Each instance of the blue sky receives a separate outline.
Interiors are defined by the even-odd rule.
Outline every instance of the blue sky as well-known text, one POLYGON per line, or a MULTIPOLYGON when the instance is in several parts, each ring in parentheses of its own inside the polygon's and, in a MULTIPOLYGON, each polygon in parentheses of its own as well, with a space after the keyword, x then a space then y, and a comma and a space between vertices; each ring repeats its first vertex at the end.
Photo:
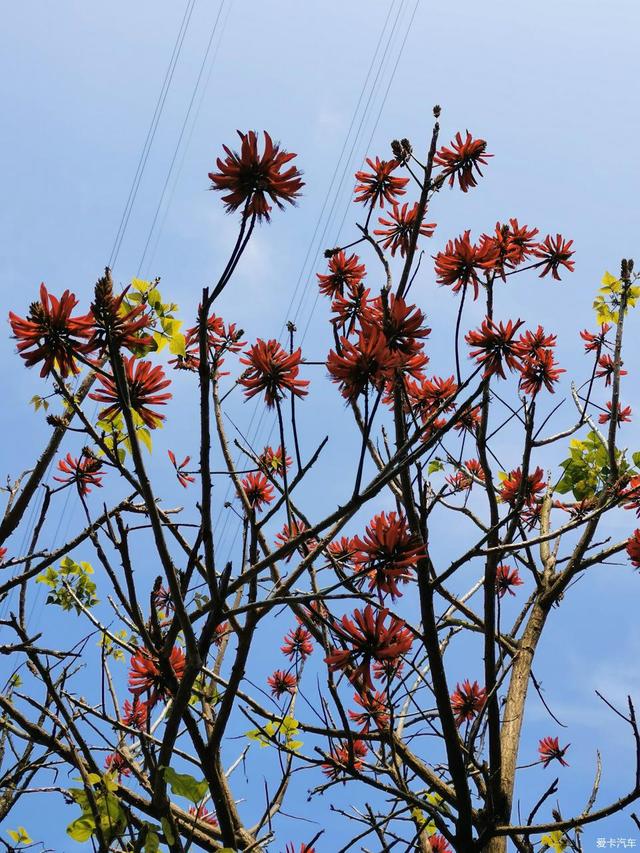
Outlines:
MULTIPOLYGON (((438 225, 432 252, 467 227, 476 234, 511 216, 575 240, 576 272, 559 285, 528 278, 500 290, 500 311, 557 332, 562 366, 584 372, 577 330, 593 325, 592 298, 604 269, 615 272, 621 256, 636 254, 640 177, 635 149, 639 133, 637 33, 640 11, 633 0, 538 2, 534 9, 510 2, 439 4, 413 0, 301 3, 226 0, 223 6, 197 1, 114 271, 122 284, 137 274, 156 210, 159 215, 140 274, 162 276, 161 289, 192 316, 203 285, 213 281, 235 236, 236 220, 224 215, 218 198, 207 191, 207 177, 224 142, 235 144, 235 129, 265 128, 298 156, 307 181, 302 202, 259 230, 220 306, 224 316, 245 328, 247 339, 279 335, 284 321, 295 318, 309 359, 326 356, 325 304, 315 306, 315 273, 324 267, 318 251, 349 236, 351 176, 366 154, 387 155, 389 139, 407 135, 419 150, 427 145, 433 104, 441 103, 443 139, 465 128, 486 140, 493 157, 478 188, 468 194, 442 193, 432 214, 438 225), (158 204, 215 20, 219 22, 162 205, 158 204), (384 62, 376 48, 382 33, 382 46, 390 39, 384 62)), ((43 279, 54 293, 68 287, 85 301, 109 256, 184 9, 183 3, 112 0, 108 5, 73 2, 12 4, 4 10, 0 46, 1 158, 6 199, 0 210, 0 280, 3 310, 24 313, 43 279)), ((631 774, 628 736, 594 696, 595 687, 617 702, 640 691, 637 667, 640 637, 633 609, 625 603, 637 594, 637 577, 626 568, 604 568, 578 584, 552 622, 538 662, 556 714, 572 724, 573 759, 565 781, 566 813, 588 797, 597 740, 605 761, 603 796, 625 791, 631 774)), ((6 326, 0 344, 4 398, 0 474, 14 475, 28 466, 50 429, 29 412, 28 399, 43 388, 35 372, 21 368, 6 326)), ((435 287, 431 265, 426 262, 414 291, 433 328, 430 352, 435 372, 451 373, 450 326, 457 305, 449 292, 435 287)), ((167 446, 192 455, 196 449, 190 387, 175 383, 174 420, 157 440, 156 476, 174 500, 180 499, 164 459, 167 446)), ((344 415, 336 391, 323 383, 323 368, 314 368, 315 403, 302 413, 307 451, 344 415)), ((346 438, 333 444, 326 464, 326 494, 305 493, 310 512, 339 497, 342 473, 351 461, 355 445, 346 438)), ((597 832, 586 830, 585 850, 597 835, 634 836, 633 823, 619 816, 597 832)), ((637 320, 632 319, 626 359, 631 372, 638 360, 637 320)), ((542 709, 531 707, 532 739, 548 733, 542 709)), ((221 520, 221 553, 233 553, 234 526, 221 520)), ((80 514, 67 504, 58 537, 81 523, 80 514)), ((231 412, 247 428, 254 407, 233 402, 231 412)), ((640 397, 632 376, 622 394, 637 413, 640 397)), ((46 838, 57 851, 72 848, 53 828, 46 838)), ((31 799, 12 822, 33 823, 31 799)), ((634 450, 640 443, 633 424, 624 438, 634 450)), ((254 438, 260 447, 267 441, 269 423, 254 438)), ((438 547, 446 554, 446 530, 438 547)), ((471 308, 469 327, 480 309, 471 308)))

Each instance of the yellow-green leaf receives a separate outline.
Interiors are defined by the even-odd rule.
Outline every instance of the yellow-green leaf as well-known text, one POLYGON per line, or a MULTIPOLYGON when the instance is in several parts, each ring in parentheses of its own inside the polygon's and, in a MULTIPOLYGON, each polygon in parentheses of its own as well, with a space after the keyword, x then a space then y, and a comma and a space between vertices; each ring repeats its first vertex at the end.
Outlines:
POLYGON ((178 796, 183 796, 195 804, 199 803, 208 791, 208 784, 205 779, 198 781, 193 777, 188 774, 179 774, 169 766, 162 768, 166 780, 170 786, 173 793, 178 796))
POLYGON ((179 332, 173 334, 169 343, 169 349, 172 354, 184 357, 186 354, 186 343, 185 336, 179 332))
POLYGON ((553 850, 557 853, 563 853, 568 845, 562 832, 560 831, 555 831, 544 835, 541 839, 541 843, 545 845, 548 848, 553 850))
POLYGON ((30 844, 34 843, 24 827, 19 826, 17 830, 9 830, 8 833, 14 842, 18 844, 30 844))

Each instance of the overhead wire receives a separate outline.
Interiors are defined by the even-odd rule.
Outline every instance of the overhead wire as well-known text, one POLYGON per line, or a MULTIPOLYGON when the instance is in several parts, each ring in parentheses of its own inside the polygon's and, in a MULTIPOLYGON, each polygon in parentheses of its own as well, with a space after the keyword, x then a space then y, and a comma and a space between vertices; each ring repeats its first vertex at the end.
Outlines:
MULTIPOLYGON (((364 112, 341 176, 331 209, 324 228, 319 247, 315 256, 314 265, 316 264, 322 243, 332 220, 339 193, 351 161, 352 155, 365 122, 367 112, 372 101, 373 92, 376 88, 380 73, 386 62, 387 55, 394 36, 397 25, 402 16, 402 1, 394 25, 390 34, 378 69, 378 73, 372 85, 364 112)), ((420 1, 416 0, 400 45, 378 112, 375 122, 370 134, 362 161, 363 162, 377 128, 396 74, 420 1)), ((306 335, 318 303, 318 292, 315 298, 305 328, 302 341, 306 335)), ((240 532, 240 525, 238 522, 224 562, 228 560, 240 532)), ((255 444, 265 416, 264 408, 262 408, 258 423, 255 429, 252 444, 255 444)), ((336 239, 336 244, 343 226, 351 201, 351 193, 348 198, 336 239)), ((231 514, 227 513, 221 536, 221 540, 231 519, 231 514)), ((299 301, 297 312, 294 316, 294 322, 297 318, 298 313, 303 303, 306 290, 303 290, 302 297, 299 301)), ((268 444, 275 427, 272 423, 266 440, 268 444)), ((231 484, 228 484, 227 499, 230 493, 231 484)), ((388 18, 386 19, 382 35, 386 29, 388 18)), ((291 309, 293 303, 292 299, 287 310, 291 309)), ((377 48, 374 54, 374 59, 377 53, 377 48)))
POLYGON ((181 23, 173 48, 170 60, 163 81, 139 159, 111 252, 108 265, 112 269, 116 264, 139 188, 164 107, 194 8, 197 0, 187 0, 187 2, 181 23))
POLYGON ((187 126, 209 55, 219 24, 225 0, 221 1, 201 63, 197 77, 182 124, 181 128, 164 182, 140 260, 138 270, 138 277, 141 273, 150 243, 173 171, 187 126))

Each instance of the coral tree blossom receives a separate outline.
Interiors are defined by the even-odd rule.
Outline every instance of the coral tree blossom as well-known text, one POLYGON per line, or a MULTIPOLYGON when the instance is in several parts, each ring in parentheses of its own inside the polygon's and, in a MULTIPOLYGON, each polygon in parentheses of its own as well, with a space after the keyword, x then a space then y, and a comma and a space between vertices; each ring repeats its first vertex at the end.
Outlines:
POLYGON ((22 318, 10 311, 9 319, 14 337, 18 340, 17 349, 27 366, 31 367, 42 361, 40 376, 47 377, 55 368, 63 378, 81 371, 76 362, 76 356, 85 356, 95 350, 95 344, 90 341, 93 335, 93 316, 89 314, 72 317, 72 312, 78 303, 75 295, 66 290, 60 299, 48 293, 45 284, 40 285, 40 300, 31 304, 27 318, 22 318))
POLYGON ((283 210, 285 202, 293 204, 300 194, 303 184, 299 170, 294 166, 286 167, 297 155, 280 149, 279 145, 274 144, 269 134, 264 132, 265 145, 262 154, 258 153, 258 136, 253 130, 246 133, 238 132, 241 142, 240 154, 223 145, 226 155, 225 160, 218 158, 216 164, 219 171, 209 173, 209 177, 212 182, 212 189, 228 193, 222 197, 228 212, 234 212, 244 205, 244 216, 252 216, 269 221, 271 208, 270 201, 283 210))
POLYGON ((75 483, 80 495, 84 496, 91 492, 90 486, 101 487, 103 482, 100 475, 102 468, 102 461, 84 453, 77 459, 69 453, 58 462, 58 470, 68 476, 61 477, 56 476, 52 478, 58 482, 68 484, 75 483))
MULTIPOLYGON (((166 379, 162 367, 158 365, 153 366, 151 362, 137 360, 133 357, 124 357, 123 361, 126 379, 128 386, 131 409, 135 412, 149 429, 156 429, 166 417, 153 410, 149 406, 164 405, 173 396, 169 393, 160 393, 171 384, 171 380, 166 379)), ((108 421, 114 418, 123 410, 123 405, 118 395, 114 378, 98 374, 97 378, 103 388, 88 395, 92 400, 109 404, 101 413, 101 418, 108 421)))
POLYGON ((499 259, 498 250, 492 240, 483 240, 478 244, 472 244, 470 238, 470 230, 459 237, 447 243, 443 251, 434 256, 435 264, 436 280, 438 284, 452 287, 454 293, 471 285, 474 293, 474 300, 478 298, 480 282, 480 275, 483 271, 492 270, 499 259))
POLYGON ((351 649, 335 649, 324 659, 331 671, 344 670, 358 664, 349 676, 352 681, 362 678, 363 688, 373 689, 370 668, 372 660, 380 662, 395 660, 410 650, 413 642, 413 635, 406 627, 404 621, 390 614, 388 609, 380 609, 376 612, 370 604, 362 611, 355 609, 352 618, 343 615, 341 622, 334 625, 333 629, 337 637, 350 645, 351 649), (385 621, 389 615, 389 623, 385 626, 385 621))
POLYGON ((187 488, 188 484, 194 482, 196 479, 185 470, 186 467, 190 461, 190 456, 186 456, 180 464, 177 463, 176 457, 173 451, 169 449, 167 452, 171 462, 175 470, 177 479, 183 488, 187 488))
POLYGON ((294 694, 297 686, 297 678, 291 673, 286 672, 282 670, 276 670, 267 680, 269 686, 274 697, 279 698, 286 694, 294 694))
POLYGON ((365 264, 359 264, 359 255, 353 254, 347 257, 344 251, 339 251, 329 259, 329 274, 317 274, 319 288, 321 293, 331 298, 344 294, 345 287, 350 288, 357 287, 366 275, 365 264))
POLYGON ((421 557, 425 556, 426 551, 422 543, 411 534, 406 519, 395 512, 382 512, 374 517, 367 527, 363 538, 355 537, 353 541, 355 552, 353 559, 356 571, 365 575, 369 581, 369 590, 377 589, 381 594, 388 593, 394 598, 402 594, 398 588, 398 581, 407 582, 421 557))
POLYGON ((640 569, 640 529, 636 529, 627 542, 627 554, 633 566, 640 569))
POLYGON ((443 146, 436 154, 434 158, 434 163, 444 167, 441 176, 449 178, 449 184, 452 188, 457 176, 460 188, 465 193, 470 188, 477 186, 477 182, 473 169, 482 176, 480 165, 485 165, 488 158, 494 156, 486 152, 486 141, 481 139, 474 139, 467 129, 465 138, 458 132, 454 140, 450 143, 450 147, 443 146))
POLYGON ((571 249, 574 240, 567 241, 558 233, 554 239, 551 235, 547 235, 544 241, 539 244, 533 254, 543 260, 537 265, 543 267, 539 277, 543 277, 550 273, 554 279, 560 280, 559 269, 562 265, 570 272, 574 272, 575 262, 570 260, 574 253, 571 249))
POLYGON ((263 473, 249 473, 241 482, 242 488, 251 507, 257 511, 261 511, 264 505, 270 503, 274 497, 274 493, 273 488, 263 473))
POLYGON ((356 196, 355 201, 373 207, 378 203, 380 207, 384 207, 384 203, 395 204, 398 196, 404 195, 406 191, 404 187, 408 184, 409 179, 392 175, 399 165, 397 160, 381 161, 377 156, 375 161, 367 158, 366 162, 372 172, 360 171, 356 172, 355 177, 358 183, 355 189, 356 196))
POLYGON ((303 661, 313 652, 313 646, 311 634, 303 625, 299 625, 290 630, 285 637, 283 645, 280 650, 292 661, 297 658, 303 661))
POLYGON ((502 564, 497 567, 496 576, 496 592, 501 599, 507 592, 514 597, 515 593, 512 588, 524 584, 517 569, 511 568, 510 566, 502 564))
MULTIPOLYGON (((379 224, 386 227, 374 230, 374 234, 382 238, 383 249, 390 249, 391 255, 395 256, 396 252, 400 250, 400 254, 403 258, 409 249, 413 232, 417 226, 419 211, 419 206, 416 202, 410 209, 406 202, 401 207, 394 202, 389 219, 380 216, 379 224)), ((421 221, 418 234, 428 237, 432 236, 436 227, 436 223, 428 223, 421 221)))
POLYGON ((451 696, 451 704, 456 722, 458 726, 465 722, 473 719, 482 708, 486 700, 486 691, 478 685, 477 681, 474 681, 472 685, 469 680, 465 680, 462 684, 457 684, 454 692, 451 696))
MULTIPOLYGON (((131 657, 129 676, 129 691, 138 699, 144 693, 149 693, 149 708, 154 704, 158 697, 165 698, 173 693, 173 688, 167 684, 166 680, 161 670, 160 663, 156 655, 143 648, 137 650, 135 655, 131 657)), ((174 646, 170 654, 168 662, 175 678, 179 682, 184 674, 186 662, 184 653, 179 646, 174 646)))
POLYGON ((538 748, 540 760, 546 768, 552 760, 558 760, 562 766, 568 766, 568 762, 564 761, 564 756, 569 747, 569 744, 561 749, 559 746, 559 738, 547 736, 541 739, 539 742, 538 748))
POLYGON ((302 358, 300 348, 292 353, 287 353, 275 339, 265 341, 259 338, 240 361, 249 367, 238 381, 246 388, 245 395, 250 398, 261 392, 265 392, 265 402, 271 409, 287 390, 299 398, 306 395, 309 381, 298 379, 299 367, 302 358))

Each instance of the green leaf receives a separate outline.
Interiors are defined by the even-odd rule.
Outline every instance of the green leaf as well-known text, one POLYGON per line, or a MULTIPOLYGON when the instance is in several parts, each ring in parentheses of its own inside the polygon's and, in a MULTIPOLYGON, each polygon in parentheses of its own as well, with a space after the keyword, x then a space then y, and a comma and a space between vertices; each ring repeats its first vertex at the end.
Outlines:
POLYGON ((169 349, 172 354, 184 357, 186 354, 186 340, 184 334, 177 332, 172 335, 169 344, 169 349))
POLYGON ((438 472, 444 470, 444 465, 440 460, 436 459, 430 462, 427 469, 428 475, 432 475, 433 473, 438 472))
POLYGON ((150 431, 146 428, 141 428, 137 430, 137 435, 142 441, 151 454, 152 450, 152 439, 150 431))
POLYGON ((32 844, 33 842, 29 835, 24 827, 19 826, 17 830, 9 830, 8 833, 12 840, 18 844, 32 844))
POLYGON ((145 840, 144 849, 145 853, 157 853, 160 849, 160 840, 158 834, 147 824, 147 832, 145 840))
POLYGON ((164 817, 161 820, 162 829, 165 837, 168 844, 171 845, 175 844, 175 837, 172 830, 169 820, 164 817))
POLYGON ((84 842, 90 839, 95 829, 95 822, 93 818, 89 816, 83 815, 72 822, 67 828, 66 833, 74 840, 80 842, 84 842))
POLYGON ((204 779, 199 782, 189 774, 179 774, 170 767, 162 767, 161 769, 164 773, 165 778, 171 788, 173 794, 187 798, 194 804, 199 803, 207 793, 208 789, 208 783, 204 779))
POLYGON ((558 853, 563 853, 567 847, 567 843, 563 834, 561 831, 555 831, 541 837, 541 843, 558 853))

